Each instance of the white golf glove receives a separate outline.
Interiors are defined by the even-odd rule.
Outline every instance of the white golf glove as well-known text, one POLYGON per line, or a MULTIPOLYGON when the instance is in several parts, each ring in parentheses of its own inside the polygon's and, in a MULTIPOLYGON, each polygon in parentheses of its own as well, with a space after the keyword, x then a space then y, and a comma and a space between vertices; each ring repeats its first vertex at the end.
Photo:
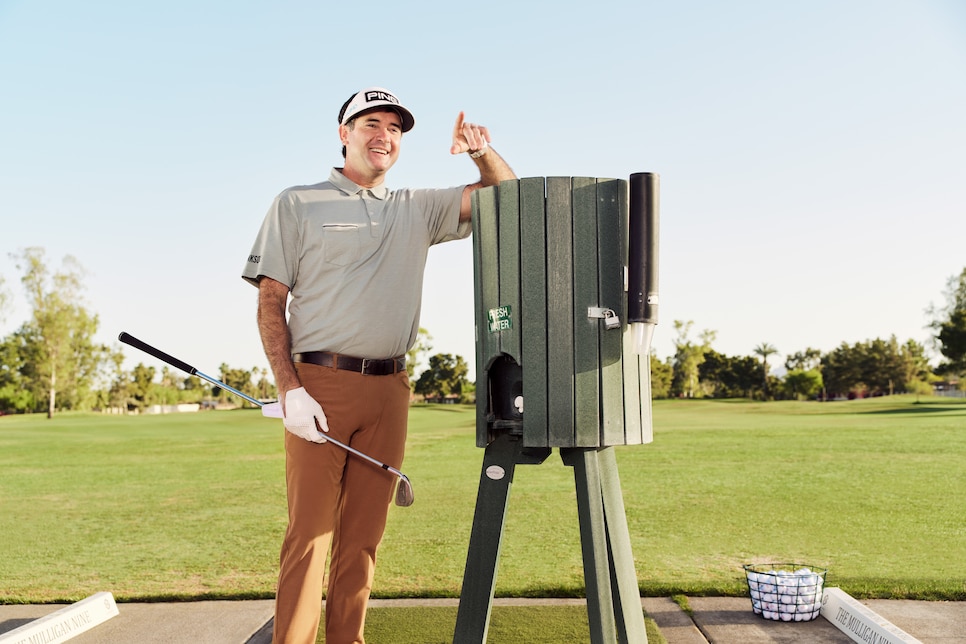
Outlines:
POLYGON ((283 397, 284 407, 283 423, 286 430, 299 437, 311 442, 320 443, 326 442, 324 435, 320 432, 319 427, 324 433, 329 431, 326 417, 320 404, 308 394, 304 387, 299 387, 285 393, 283 397))

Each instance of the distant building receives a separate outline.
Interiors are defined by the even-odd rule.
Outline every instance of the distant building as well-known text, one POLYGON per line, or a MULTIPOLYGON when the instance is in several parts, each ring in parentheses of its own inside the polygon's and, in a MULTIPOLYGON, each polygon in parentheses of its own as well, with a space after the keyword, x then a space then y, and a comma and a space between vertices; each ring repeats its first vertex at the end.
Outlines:
POLYGON ((429 395, 423 399, 426 403, 437 404, 458 404, 461 398, 461 394, 450 394, 450 395, 430 397, 429 395))
POLYGON ((958 378, 952 377, 947 380, 934 383, 933 386, 933 391, 935 395, 944 397, 959 398, 966 397, 966 391, 963 391, 960 387, 960 382, 958 378))
POLYGON ((144 413, 149 414, 189 413, 192 412, 198 412, 202 405, 195 403, 183 403, 185 404, 169 405, 152 405, 146 408, 144 413))

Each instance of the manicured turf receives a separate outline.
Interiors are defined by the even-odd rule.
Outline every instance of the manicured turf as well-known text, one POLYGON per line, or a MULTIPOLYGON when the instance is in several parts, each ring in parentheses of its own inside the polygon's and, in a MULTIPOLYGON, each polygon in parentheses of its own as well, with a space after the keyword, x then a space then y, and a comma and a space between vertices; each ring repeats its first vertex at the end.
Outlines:
MULTIPOLYGON (((487 636, 487 644, 570 644, 587 641, 589 629, 586 607, 582 606, 531 606, 521 607, 498 606, 493 608, 487 636)), ((450 644, 453 640, 457 608, 418 607, 414 608, 377 608, 368 610, 366 622, 366 640, 376 642, 390 642, 394 644, 450 644)), ((646 624, 648 644, 660 644, 665 641, 653 621, 648 619, 646 624)), ((318 642, 324 642, 324 638, 320 635, 318 642)))
MULTIPOLYGON (((966 402, 897 397, 838 403, 754 403, 743 401, 659 401, 654 404, 655 442, 650 446, 616 448, 642 594, 744 594, 741 563, 796 562, 829 568, 828 582, 856 596, 966 599, 966 402)), ((136 417, 72 415, 0 417, 0 602, 74 601, 102 589, 120 599, 272 597, 274 589, 278 547, 285 521, 281 424, 250 411, 136 417)), ((408 456, 403 470, 412 480, 417 502, 410 508, 393 507, 373 591, 379 597, 459 595, 483 451, 475 447, 472 407, 416 407, 412 409, 408 456)), ((583 578, 572 473, 554 453, 542 466, 518 466, 511 497, 497 583, 499 596, 583 596, 583 578)))

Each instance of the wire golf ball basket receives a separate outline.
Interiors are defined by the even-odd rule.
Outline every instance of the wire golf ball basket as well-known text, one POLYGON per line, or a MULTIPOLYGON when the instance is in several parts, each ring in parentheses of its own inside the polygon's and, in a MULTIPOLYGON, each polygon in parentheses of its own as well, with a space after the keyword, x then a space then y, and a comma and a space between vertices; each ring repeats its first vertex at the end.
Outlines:
POLYGON ((791 563, 744 564, 749 593, 754 613, 766 619, 778 621, 811 621, 818 617, 820 613, 827 569, 791 563))

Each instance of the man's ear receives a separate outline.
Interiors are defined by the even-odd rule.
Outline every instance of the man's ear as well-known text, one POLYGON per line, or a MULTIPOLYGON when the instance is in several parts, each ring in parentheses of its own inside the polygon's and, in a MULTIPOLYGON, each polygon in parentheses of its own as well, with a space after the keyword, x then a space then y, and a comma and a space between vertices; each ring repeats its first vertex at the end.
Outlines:
POLYGON ((339 135, 342 145, 347 145, 348 139, 348 126, 340 124, 339 127, 339 135))

